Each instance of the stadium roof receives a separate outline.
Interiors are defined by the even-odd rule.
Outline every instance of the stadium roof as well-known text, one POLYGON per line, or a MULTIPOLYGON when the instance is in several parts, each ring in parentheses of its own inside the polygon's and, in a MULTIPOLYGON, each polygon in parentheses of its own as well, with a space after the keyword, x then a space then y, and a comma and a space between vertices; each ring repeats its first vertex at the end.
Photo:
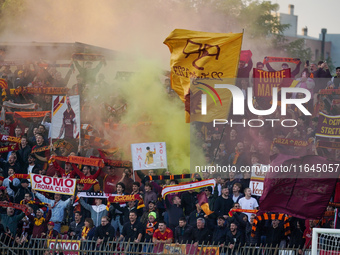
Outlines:
POLYGON ((70 43, 29 42, 0 42, 0 49, 5 60, 53 60, 70 60, 73 53, 77 53, 98 54, 104 55, 107 60, 113 60, 118 58, 119 52, 108 49, 96 46, 78 42, 70 43))

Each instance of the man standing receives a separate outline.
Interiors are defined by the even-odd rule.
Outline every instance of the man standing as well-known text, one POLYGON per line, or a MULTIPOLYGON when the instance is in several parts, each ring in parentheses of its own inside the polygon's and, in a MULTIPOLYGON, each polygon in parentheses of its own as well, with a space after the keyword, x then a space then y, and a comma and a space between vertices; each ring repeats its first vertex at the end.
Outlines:
MULTIPOLYGON (((240 199, 239 198, 239 203, 242 209, 258 209, 258 205, 259 207, 257 200, 255 198, 251 197, 251 190, 250 188, 246 188, 244 191, 245 195, 246 196, 240 199)), ((249 221, 250 219, 251 213, 245 213, 248 217, 249 221)))
POLYGON ((107 171, 106 175, 104 171, 102 171, 100 176, 103 178, 103 189, 104 193, 112 193, 116 192, 116 185, 118 182, 118 178, 115 172, 115 167, 110 165, 111 166, 107 166, 107 171))
POLYGON ((59 135, 56 139, 60 139, 64 133, 65 131, 64 139, 73 139, 75 134, 77 133, 76 116, 72 108, 71 103, 69 96, 67 96, 66 99, 67 109, 64 111, 63 116, 63 123, 61 127, 59 135))
POLYGON ((215 212, 217 216, 222 216, 226 219, 228 218, 228 214, 230 210, 233 206, 233 201, 230 197, 229 199, 229 190, 227 186, 223 186, 222 191, 222 195, 217 198, 215 202, 214 212, 215 212))
POLYGON ((231 223, 230 226, 230 231, 227 232, 226 243, 227 244, 229 249, 233 250, 235 247, 237 250, 237 247, 244 245, 245 241, 245 238, 244 233, 238 230, 237 226, 235 223, 231 223))
POLYGON ((47 229, 47 225, 51 217, 51 207, 49 204, 49 210, 46 216, 46 218, 43 217, 44 211, 41 209, 37 209, 36 212, 36 217, 34 217, 31 215, 28 216, 29 218, 33 220, 34 224, 33 223, 33 228, 32 237, 35 238, 40 238, 42 237, 42 233, 46 233, 47 229))
POLYGON ((16 234, 18 224, 21 219, 24 218, 25 214, 23 213, 22 213, 18 215, 14 215, 14 208, 8 207, 7 208, 7 213, 5 214, 1 214, 1 223, 4 227, 5 231, 7 229, 9 230, 11 235, 14 237, 16 234))
POLYGON ((119 238, 119 241, 123 240, 127 242, 131 242, 138 243, 142 241, 143 233, 144 232, 143 225, 139 222, 137 222, 137 212, 133 211, 132 210, 129 214, 129 222, 126 222, 123 227, 123 230, 119 238))
POLYGON ((95 226, 98 227, 100 224, 104 216, 107 216, 108 211, 107 211, 106 207, 107 206, 102 203, 102 199, 100 198, 95 198, 95 205, 92 205, 92 206, 86 203, 83 199, 84 198, 80 198, 80 204, 87 210, 91 212, 91 217, 93 221, 95 226))
POLYGON ((107 216, 103 216, 101 219, 101 225, 96 228, 95 230, 94 239, 97 240, 96 243, 97 246, 105 245, 105 243, 106 243, 110 240, 112 241, 115 235, 115 231, 114 227, 109 224, 109 217, 107 216))
POLYGON ((179 218, 184 217, 183 209, 181 206, 181 200, 178 196, 174 196, 173 198, 172 196, 172 205, 170 202, 167 196, 165 199, 166 207, 167 208, 166 210, 168 214, 169 218, 169 226, 172 231, 173 232, 179 221, 179 218))
POLYGON ((181 244, 190 243, 192 242, 193 228, 189 225, 187 225, 186 219, 183 217, 179 219, 179 224, 175 229, 175 242, 181 244))
POLYGON ((70 238, 75 239, 79 239, 81 236, 82 228, 84 227, 84 223, 82 221, 82 216, 80 212, 78 210, 75 214, 74 218, 75 220, 71 222, 69 227, 68 234, 70 238))
POLYGON ((207 243, 211 241, 211 234, 209 230, 205 226, 205 220, 202 218, 198 218, 197 221, 197 225, 193 232, 193 238, 194 244, 195 246, 199 245, 203 243, 207 243))
POLYGON ((212 241, 215 244, 217 244, 223 247, 225 243, 227 230, 225 224, 226 219, 223 216, 219 216, 217 219, 217 226, 215 226, 215 228, 213 232, 212 241))
POLYGON ((65 209, 73 199, 73 196, 64 201, 61 200, 61 194, 55 194, 54 196, 54 200, 48 199, 43 195, 39 193, 32 189, 32 191, 35 195, 41 202, 51 204, 52 208, 52 212, 51 221, 54 222, 54 229, 58 231, 60 234, 61 225, 62 220, 63 222, 64 217, 64 213, 65 209))

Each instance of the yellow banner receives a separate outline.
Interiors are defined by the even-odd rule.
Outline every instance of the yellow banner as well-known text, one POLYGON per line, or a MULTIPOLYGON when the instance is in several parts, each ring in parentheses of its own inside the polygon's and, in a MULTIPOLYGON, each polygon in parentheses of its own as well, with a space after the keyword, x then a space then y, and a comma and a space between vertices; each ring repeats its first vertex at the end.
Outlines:
MULTIPOLYGON (((190 83, 190 79, 197 78, 201 78, 218 81, 222 81, 222 78, 236 78, 240 53, 243 33, 213 33, 176 29, 165 39, 164 43, 169 47, 171 54, 170 67, 171 65, 171 85, 184 103, 185 101, 185 95, 189 93, 190 83)), ((198 120, 207 122, 212 121, 206 118, 198 120)), ((221 119, 226 117, 221 113, 221 119)), ((230 105, 230 103, 225 102, 226 105, 230 105)))

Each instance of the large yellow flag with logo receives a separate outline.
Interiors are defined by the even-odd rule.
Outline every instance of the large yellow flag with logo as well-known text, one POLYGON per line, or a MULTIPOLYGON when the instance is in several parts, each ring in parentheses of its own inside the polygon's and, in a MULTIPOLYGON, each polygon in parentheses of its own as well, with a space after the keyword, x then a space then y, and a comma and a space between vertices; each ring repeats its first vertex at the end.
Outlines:
MULTIPOLYGON (((190 81, 198 79, 203 79, 207 81, 206 83, 223 83, 221 78, 232 78, 234 82, 237 75, 238 65, 242 41, 243 33, 212 33, 178 29, 174 29, 164 42, 169 48, 171 53, 171 83, 172 89, 174 89, 184 103, 188 98, 190 86, 190 81)), ((208 85, 203 82, 203 85, 197 90, 201 93, 208 94, 207 99, 207 109, 210 109, 209 105, 220 106, 215 112, 218 114, 212 114, 213 111, 209 111, 206 115, 202 115, 199 107, 190 110, 191 121, 196 121, 209 122, 216 118, 227 118, 229 111, 231 100, 231 94, 228 90, 224 89, 215 90, 213 86, 208 85), (219 102, 219 105, 215 102, 219 102)), ((194 95, 199 95, 191 89, 190 96, 192 101, 194 95)), ((200 103, 199 99, 193 101, 200 103)))

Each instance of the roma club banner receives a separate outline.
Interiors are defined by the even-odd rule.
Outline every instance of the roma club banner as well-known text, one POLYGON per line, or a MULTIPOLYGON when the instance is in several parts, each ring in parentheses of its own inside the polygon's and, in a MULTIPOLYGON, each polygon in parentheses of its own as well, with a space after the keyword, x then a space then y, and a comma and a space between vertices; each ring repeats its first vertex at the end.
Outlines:
POLYGON ((167 168, 167 164, 166 143, 164 142, 157 142, 153 143, 147 143, 131 144, 132 162, 133 170, 139 170, 158 169, 162 169, 167 168))
POLYGON ((316 136, 332 138, 340 138, 340 115, 333 116, 325 114, 321 112, 319 114, 318 125, 316 131, 316 136))
POLYGON ((68 178, 61 178, 51 177, 43 175, 34 174, 30 174, 31 185, 32 189, 53 193, 63 194, 70 195, 74 195, 76 186, 76 179, 68 178))
POLYGON ((69 139, 78 138, 80 133, 80 102, 79 95, 75 96, 53 96, 52 105, 52 128, 51 137, 59 139, 69 139))
POLYGON ((268 165, 257 164, 252 166, 252 170, 251 175, 249 187, 251 188, 252 194, 252 195, 261 196, 262 196, 263 192, 263 187, 266 174, 268 169, 268 165))
POLYGON ((290 86, 290 83, 289 83, 291 75, 291 71, 290 69, 286 69, 278 71, 266 71, 254 68, 253 74, 254 82, 254 96, 257 97, 272 97, 272 88, 275 87, 281 88, 282 87, 286 87, 290 86))
MULTIPOLYGON (((164 43, 168 46, 171 53, 170 65, 171 67, 171 87, 179 96, 183 102, 188 100, 184 98, 189 93, 190 83, 190 79, 201 78, 211 79, 219 82, 223 78, 235 78, 237 74, 239 58, 240 55, 243 33, 212 33, 178 29, 176 29, 165 39, 164 43)), ((224 115, 220 117, 225 119, 224 115)))
POLYGON ((81 253, 79 253, 81 242, 80 240, 68 240, 58 239, 60 240, 52 239, 48 239, 47 242, 48 248, 50 251, 54 251, 57 252, 60 250, 62 250, 64 255, 77 255, 81 253))

